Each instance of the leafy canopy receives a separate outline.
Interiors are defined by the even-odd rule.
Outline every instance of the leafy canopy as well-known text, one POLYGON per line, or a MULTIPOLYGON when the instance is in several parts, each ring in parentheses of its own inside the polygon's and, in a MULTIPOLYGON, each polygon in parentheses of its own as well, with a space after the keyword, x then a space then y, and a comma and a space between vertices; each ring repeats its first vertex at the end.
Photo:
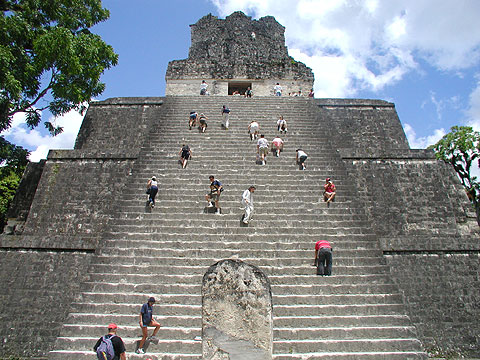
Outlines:
POLYGON ((6 222, 6 217, 7 211, 13 199, 28 161, 29 151, 19 146, 17 146, 9 142, 0 135, 0 232, 1 232, 6 222))
MULTIPOLYGON (((31 128, 37 127, 41 119, 41 111, 47 109, 56 117, 73 109, 84 111, 83 104, 104 91, 105 84, 100 82, 100 77, 104 70, 117 64, 118 56, 99 36, 90 32, 88 28, 109 18, 109 10, 102 8, 101 0, 0 0, 0 86, 0 132, 10 127, 13 114, 20 112, 26 112, 26 124, 31 128)), ((45 126, 54 136, 63 130, 46 121, 45 126)))
POLYGON ((451 128, 451 132, 447 134, 433 146, 429 147, 434 150, 437 158, 447 163, 452 165, 459 176, 466 189, 469 190, 478 185, 475 176, 471 175, 472 163, 473 165, 480 155, 480 132, 474 131, 472 127, 462 126, 455 126, 451 128))
POLYGON ((452 165, 460 178, 470 200, 474 206, 478 225, 480 226, 480 187, 475 176, 470 173, 477 160, 480 168, 480 133, 476 131, 471 127, 463 126, 455 126, 451 128, 451 132, 446 135, 434 145, 429 148, 434 150, 436 157, 448 164, 452 165))

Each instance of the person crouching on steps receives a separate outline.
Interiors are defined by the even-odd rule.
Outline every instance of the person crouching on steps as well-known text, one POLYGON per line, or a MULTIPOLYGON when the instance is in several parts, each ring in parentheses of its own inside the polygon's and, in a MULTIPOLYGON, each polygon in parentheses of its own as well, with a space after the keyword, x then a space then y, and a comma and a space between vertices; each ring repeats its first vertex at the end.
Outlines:
POLYGON ((149 337, 149 341, 157 342, 158 344, 158 340, 156 337, 161 325, 156 321, 154 320, 153 315, 153 306, 155 302, 155 297, 150 297, 147 303, 143 304, 141 310, 139 323, 142 330, 142 338, 140 341, 138 349, 136 352, 139 354, 144 354, 145 352, 143 348, 144 344, 147 339, 148 333, 148 327, 155 327, 152 336, 149 337))
POLYGON ((200 126, 200 130, 203 134, 206 130, 208 125, 207 126, 207 122, 208 118, 202 113, 201 112, 199 119, 200 126))
POLYGON ((328 241, 324 240, 316 241, 315 248, 315 258, 313 266, 317 266, 317 275, 325 275, 330 276, 332 271, 332 249, 331 245, 328 241))
POLYGON ((216 215, 221 215, 221 211, 219 203, 219 199, 222 191, 223 191, 223 186, 219 181, 214 179, 214 176, 210 176, 209 179, 211 183, 210 186, 210 193, 205 195, 205 196, 207 203, 207 207, 213 207, 213 206, 210 201, 214 201, 216 209, 216 215))
POLYGON ((148 181, 147 186, 147 193, 149 196, 149 200, 148 198, 149 205, 153 208, 155 205, 155 198, 158 192, 158 184, 157 180, 155 176, 154 176, 148 181))

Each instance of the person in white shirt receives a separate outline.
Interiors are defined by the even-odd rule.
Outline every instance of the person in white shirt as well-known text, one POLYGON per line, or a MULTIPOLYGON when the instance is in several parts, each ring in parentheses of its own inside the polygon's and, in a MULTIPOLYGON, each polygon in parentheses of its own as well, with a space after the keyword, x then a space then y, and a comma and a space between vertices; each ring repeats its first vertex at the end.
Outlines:
POLYGON ((268 141, 265 138, 263 134, 260 137, 260 138, 257 143, 257 152, 259 155, 262 162, 262 166, 266 164, 266 157, 268 153, 269 145, 268 141))
POLYGON ((281 96, 282 94, 282 88, 279 83, 276 83, 275 88, 274 86, 274 91, 276 96, 281 96))
POLYGON ((257 138, 258 137, 259 129, 259 123, 254 120, 252 120, 248 127, 248 131, 250 135, 251 140, 253 140, 257 138))
POLYGON ((299 169, 304 170, 306 169, 305 161, 307 158, 308 157, 306 153, 301 149, 297 149, 296 152, 296 162, 299 166, 299 169))
POLYGON ((253 203, 253 197, 252 195, 256 189, 253 185, 243 192, 242 197, 242 204, 245 208, 245 213, 242 220, 244 224, 248 224, 252 217, 254 208, 253 203))
POLYGON ((278 157, 281 151, 283 151, 283 147, 284 143, 282 139, 281 138, 277 136, 272 141, 272 152, 274 152, 277 157, 278 157))
POLYGON ((202 80, 202 82, 200 86, 200 95, 208 95, 207 91, 208 85, 205 80, 202 80))
POLYGON ((287 129, 287 124, 286 120, 284 120, 283 116, 280 116, 278 120, 277 121, 277 129, 281 134, 282 132, 286 134, 288 130, 287 129))

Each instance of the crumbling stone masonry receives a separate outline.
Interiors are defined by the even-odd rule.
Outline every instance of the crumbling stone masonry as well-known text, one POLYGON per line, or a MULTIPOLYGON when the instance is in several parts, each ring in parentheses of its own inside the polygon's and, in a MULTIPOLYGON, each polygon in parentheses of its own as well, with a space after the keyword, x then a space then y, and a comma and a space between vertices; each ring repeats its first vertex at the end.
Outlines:
POLYGON ((238 360, 272 360, 273 333, 272 298, 269 281, 262 271, 256 267, 237 260, 228 259, 219 262, 211 266, 203 277, 202 290, 202 326, 203 360, 219 360, 223 359, 238 360))
POLYGON ((166 75, 166 95, 199 95, 201 80, 205 80, 209 85, 208 90, 211 95, 230 95, 236 90, 243 94, 248 87, 254 90, 254 96, 268 96, 273 95, 273 88, 278 81, 282 87, 284 94, 301 90, 303 94, 307 94, 313 86, 313 72, 302 63, 296 61, 288 55, 284 34, 285 28, 281 25, 270 15, 257 20, 253 20, 241 12, 235 12, 224 19, 220 19, 210 14, 202 18, 195 24, 191 25, 191 45, 188 58, 184 60, 174 60, 169 63, 166 75))

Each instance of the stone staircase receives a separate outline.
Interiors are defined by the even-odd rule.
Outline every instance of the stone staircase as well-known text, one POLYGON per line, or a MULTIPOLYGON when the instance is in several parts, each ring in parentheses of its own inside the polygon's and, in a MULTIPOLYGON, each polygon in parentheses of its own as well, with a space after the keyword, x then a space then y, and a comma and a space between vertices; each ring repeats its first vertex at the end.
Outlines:
POLYGON ((112 321, 119 325, 119 334, 126 343, 128 359, 201 359, 201 342, 194 338, 201 336, 201 278, 211 264, 225 258, 237 258, 261 268, 271 281, 274 313, 274 359, 390 359, 423 359, 427 357, 415 335, 415 330, 405 313, 402 295, 391 279, 380 249, 357 193, 323 127, 316 119, 316 109, 309 98, 186 97, 166 97, 163 106, 147 109, 156 121, 149 138, 145 141, 128 186, 117 203, 111 204, 112 214, 107 233, 90 269, 89 278, 71 311, 49 359, 92 359, 94 342, 106 332, 106 325, 112 321), (289 133, 285 137, 285 151, 277 158, 269 154, 266 166, 255 165, 256 143, 249 140, 246 127, 253 118, 260 123, 260 131, 271 141, 276 133, 276 120, 280 114, 288 121, 289 133), (145 356, 132 353, 141 333, 138 323, 140 308, 149 296, 155 296, 154 316, 162 323, 159 345, 151 344, 145 356), (315 240, 328 239, 334 247, 333 277, 316 277, 313 262, 315 240), (225 190, 221 197, 222 216, 204 212, 210 174, 224 184, 225 190), (254 217, 248 228, 239 225, 243 211, 240 204, 241 193, 252 184, 256 185, 254 217), (155 209, 146 208, 145 183, 153 175, 157 176, 160 186, 155 209), (191 110, 205 113, 209 117, 207 133, 188 129, 188 115, 191 110), (336 201, 328 209, 321 198, 324 179, 331 176, 338 189, 336 201), (194 156, 185 170, 180 167, 178 153, 184 142, 190 145, 194 156), (300 171, 295 164, 295 150, 300 147, 309 154, 306 171, 300 171), (221 129, 221 108, 226 103, 231 109, 229 131, 221 129))

